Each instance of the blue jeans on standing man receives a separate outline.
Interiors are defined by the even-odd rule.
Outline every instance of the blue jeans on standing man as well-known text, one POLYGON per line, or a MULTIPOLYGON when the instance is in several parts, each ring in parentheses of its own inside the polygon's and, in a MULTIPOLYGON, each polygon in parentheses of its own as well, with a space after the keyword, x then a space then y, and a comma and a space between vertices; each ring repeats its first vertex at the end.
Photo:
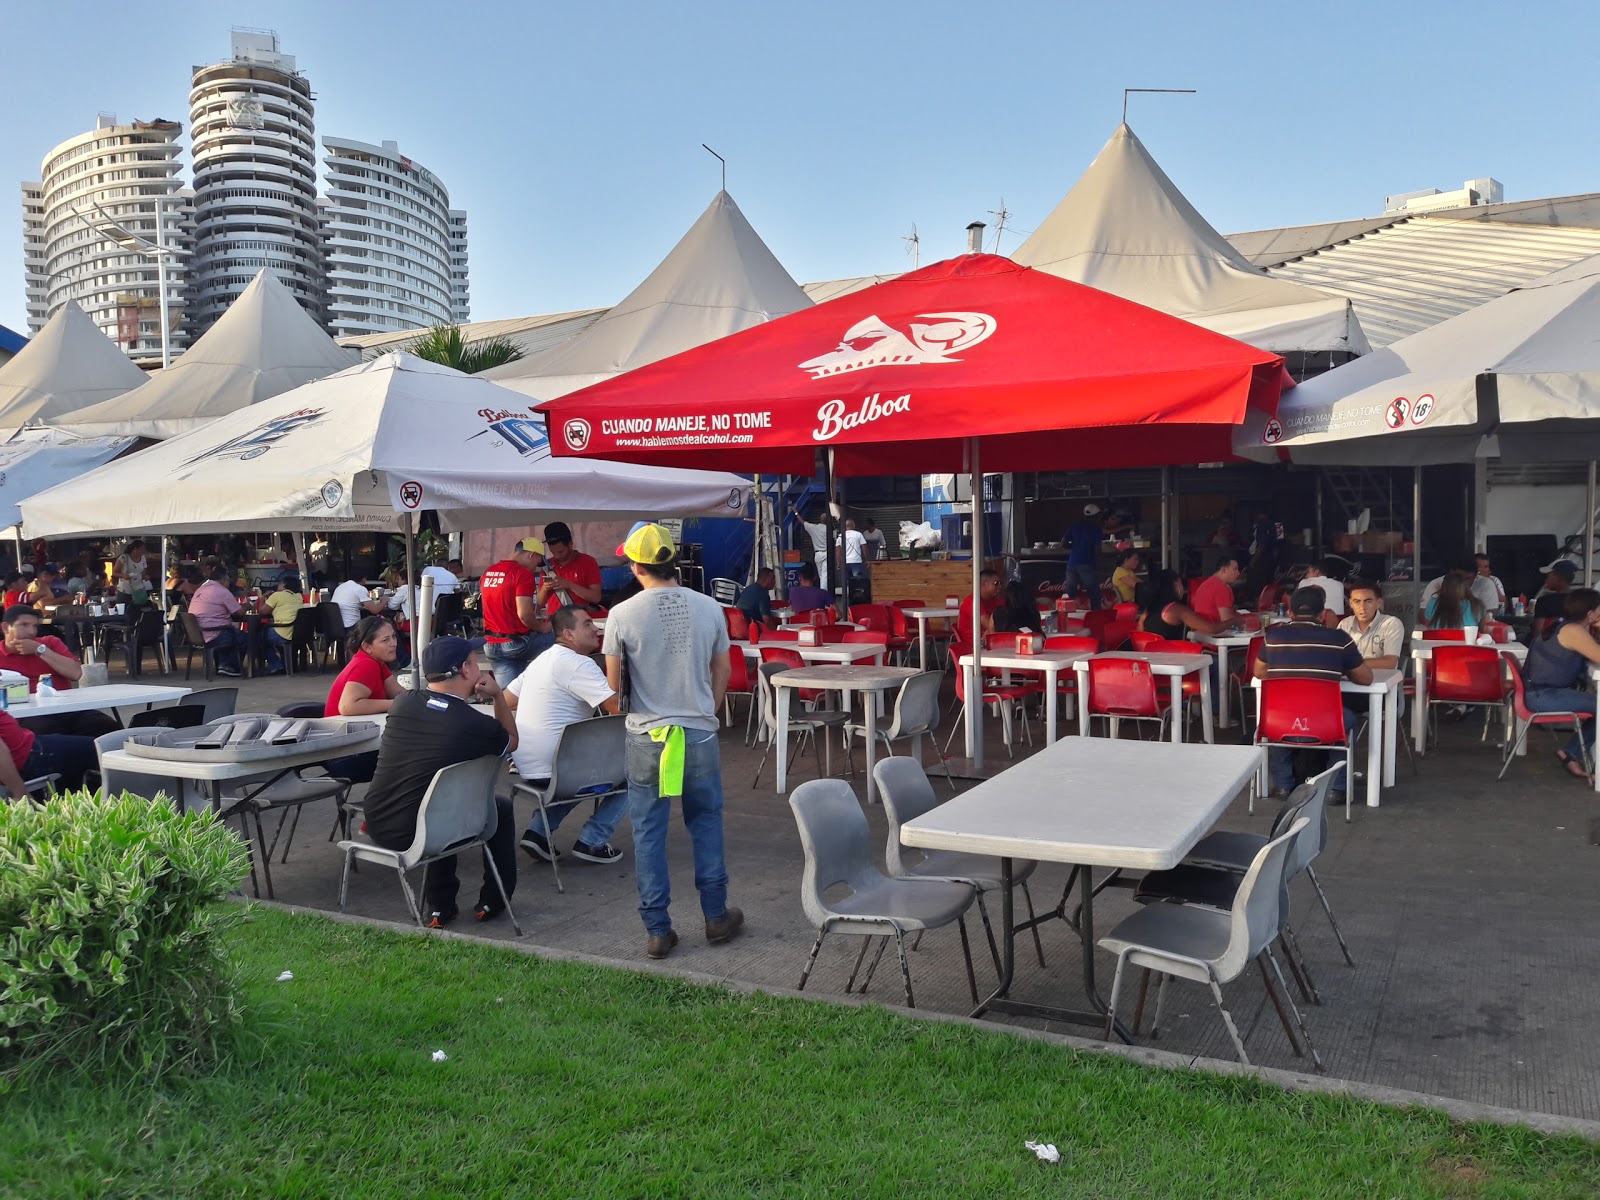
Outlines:
POLYGON ((487 642, 483 649, 484 656, 488 661, 497 684, 503 689, 514 681, 537 655, 555 643, 554 633, 541 634, 530 632, 499 642, 487 642))
MULTIPOLYGON (((665 843, 674 801, 659 795, 659 763, 663 747, 645 734, 628 733, 626 741, 629 813, 633 829, 640 914, 649 936, 664 936, 673 930, 669 914, 670 884, 665 843)), ((691 840, 695 878, 703 914, 707 921, 723 917, 727 910, 728 876, 724 860, 723 793, 717 732, 685 728, 685 761, 681 804, 683 821, 691 840)))
POLYGON ((1065 569, 1063 594, 1069 598, 1075 595, 1077 589, 1082 586, 1086 591, 1090 609, 1098 609, 1102 607, 1100 583, 1094 565, 1069 565, 1065 569))

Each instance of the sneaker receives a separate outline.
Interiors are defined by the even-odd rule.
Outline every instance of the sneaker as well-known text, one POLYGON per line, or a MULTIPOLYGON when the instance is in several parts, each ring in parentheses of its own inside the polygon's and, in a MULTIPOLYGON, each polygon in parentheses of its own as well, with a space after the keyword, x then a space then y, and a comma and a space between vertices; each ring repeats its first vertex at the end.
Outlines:
POLYGON ((224 667, 217 667, 216 674, 227 677, 234 678, 242 678, 242 672, 236 668, 224 667))
POLYGON ((647 938, 646 954, 648 958, 655 960, 666 958, 679 942, 679 936, 674 930, 670 930, 664 935, 652 935, 647 938))
POLYGON ((711 944, 717 944, 728 941, 738 933, 744 922, 744 915, 740 909, 735 907, 728 907, 723 916, 716 918, 707 918, 705 925, 706 940, 711 944))
POLYGON ((425 928, 441 929, 458 917, 458 909, 453 909, 447 912, 436 910, 430 913, 425 922, 425 928))
POLYGON ((487 904, 479 903, 474 910, 474 919, 480 923, 489 921, 494 919, 506 911, 503 905, 496 903, 487 904))
POLYGON ((531 855, 546 862, 553 862, 558 860, 563 856, 559 850, 551 846, 546 836, 529 829, 525 831, 519 843, 521 847, 531 855))
POLYGON ((607 843, 594 846, 579 840, 574 843, 571 852, 575 858, 592 863, 605 864, 614 862, 623 857, 623 852, 607 843))

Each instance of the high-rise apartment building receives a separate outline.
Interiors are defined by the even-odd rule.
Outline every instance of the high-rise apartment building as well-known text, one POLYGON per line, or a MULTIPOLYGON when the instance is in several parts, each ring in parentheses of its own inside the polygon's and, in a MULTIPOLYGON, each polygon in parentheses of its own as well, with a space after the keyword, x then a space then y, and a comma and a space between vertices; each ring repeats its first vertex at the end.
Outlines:
POLYGON ((322 208, 325 263, 328 271, 329 331, 336 338, 447 324, 463 320, 467 305, 465 212, 450 209, 448 191, 434 173, 400 153, 396 141, 376 144, 324 137, 326 190, 322 208))
MULTIPOLYGON (((143 247, 166 246, 182 252, 191 244, 193 196, 181 186, 177 122, 158 119, 121 124, 110 114, 101 114, 93 130, 61 143, 44 155, 39 182, 22 183, 25 278, 29 329, 36 334, 68 300, 75 300, 99 327, 133 358, 159 358, 161 347, 159 266, 143 247)), ((175 350, 187 344, 184 322, 184 258, 170 255, 167 273, 168 322, 175 350)))
POLYGON ((317 321, 326 321, 326 290, 319 225, 313 101, 309 81, 297 71, 294 57, 280 52, 275 33, 235 30, 230 60, 193 68, 190 101, 195 201, 195 256, 190 274, 192 334, 203 334, 264 266, 270 269, 317 321))

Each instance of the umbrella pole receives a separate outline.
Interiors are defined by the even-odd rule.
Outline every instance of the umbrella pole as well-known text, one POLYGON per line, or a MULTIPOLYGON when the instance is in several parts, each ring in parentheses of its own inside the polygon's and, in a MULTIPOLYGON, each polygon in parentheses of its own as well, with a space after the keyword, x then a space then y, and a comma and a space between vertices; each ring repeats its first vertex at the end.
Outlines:
POLYGON ((23 570, 23 553, 22 526, 20 521, 15 525, 13 530, 14 534, 16 555, 17 559, 17 569, 19 573, 23 570))
POLYGON ((981 576, 983 568, 983 523, 982 480, 978 438, 971 438, 968 443, 972 510, 972 572, 971 576, 973 627, 974 640, 972 645, 973 669, 970 678, 972 685, 966 689, 966 727, 968 756, 976 773, 983 770, 982 709, 982 660, 983 639, 981 619, 981 576))
POLYGON ((405 583, 412 615, 410 635, 412 656, 411 672, 413 679, 412 690, 421 690, 420 653, 417 638, 419 624, 415 584, 416 568, 415 533, 415 514, 408 511, 406 515, 405 538, 406 577, 405 583))
POLYGON ((848 586, 843 577, 843 566, 839 543, 840 511, 834 478, 834 452, 830 447, 818 455, 819 469, 822 476, 825 502, 825 560, 828 578, 827 589, 833 595, 836 614, 842 619, 848 611, 848 586))
POLYGON ((1587 464, 1585 535, 1583 563, 1585 587, 1593 587, 1593 554, 1594 548, 1597 471, 1596 460, 1590 459, 1587 464))
POLYGON ((1414 608, 1420 613, 1420 602, 1422 585, 1422 470, 1420 465, 1414 465, 1413 472, 1413 569, 1415 592, 1414 608))
POLYGON ((1170 518, 1171 468, 1163 466, 1161 470, 1161 487, 1162 491, 1160 514, 1161 564, 1162 569, 1169 569, 1171 565, 1170 518))
POLYGON ((170 668, 171 661, 170 632, 167 580, 168 576, 168 537, 163 534, 160 541, 161 605, 163 640, 163 662, 170 668))

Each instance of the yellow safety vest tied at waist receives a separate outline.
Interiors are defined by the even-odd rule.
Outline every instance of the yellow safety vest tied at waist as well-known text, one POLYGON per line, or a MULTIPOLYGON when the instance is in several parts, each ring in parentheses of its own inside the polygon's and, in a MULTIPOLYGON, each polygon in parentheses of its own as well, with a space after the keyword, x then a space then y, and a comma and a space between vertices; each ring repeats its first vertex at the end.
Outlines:
POLYGON ((665 798, 682 797, 685 762, 685 737, 683 727, 674 725, 656 727, 647 732, 651 740, 663 746, 658 768, 659 796, 665 798))

